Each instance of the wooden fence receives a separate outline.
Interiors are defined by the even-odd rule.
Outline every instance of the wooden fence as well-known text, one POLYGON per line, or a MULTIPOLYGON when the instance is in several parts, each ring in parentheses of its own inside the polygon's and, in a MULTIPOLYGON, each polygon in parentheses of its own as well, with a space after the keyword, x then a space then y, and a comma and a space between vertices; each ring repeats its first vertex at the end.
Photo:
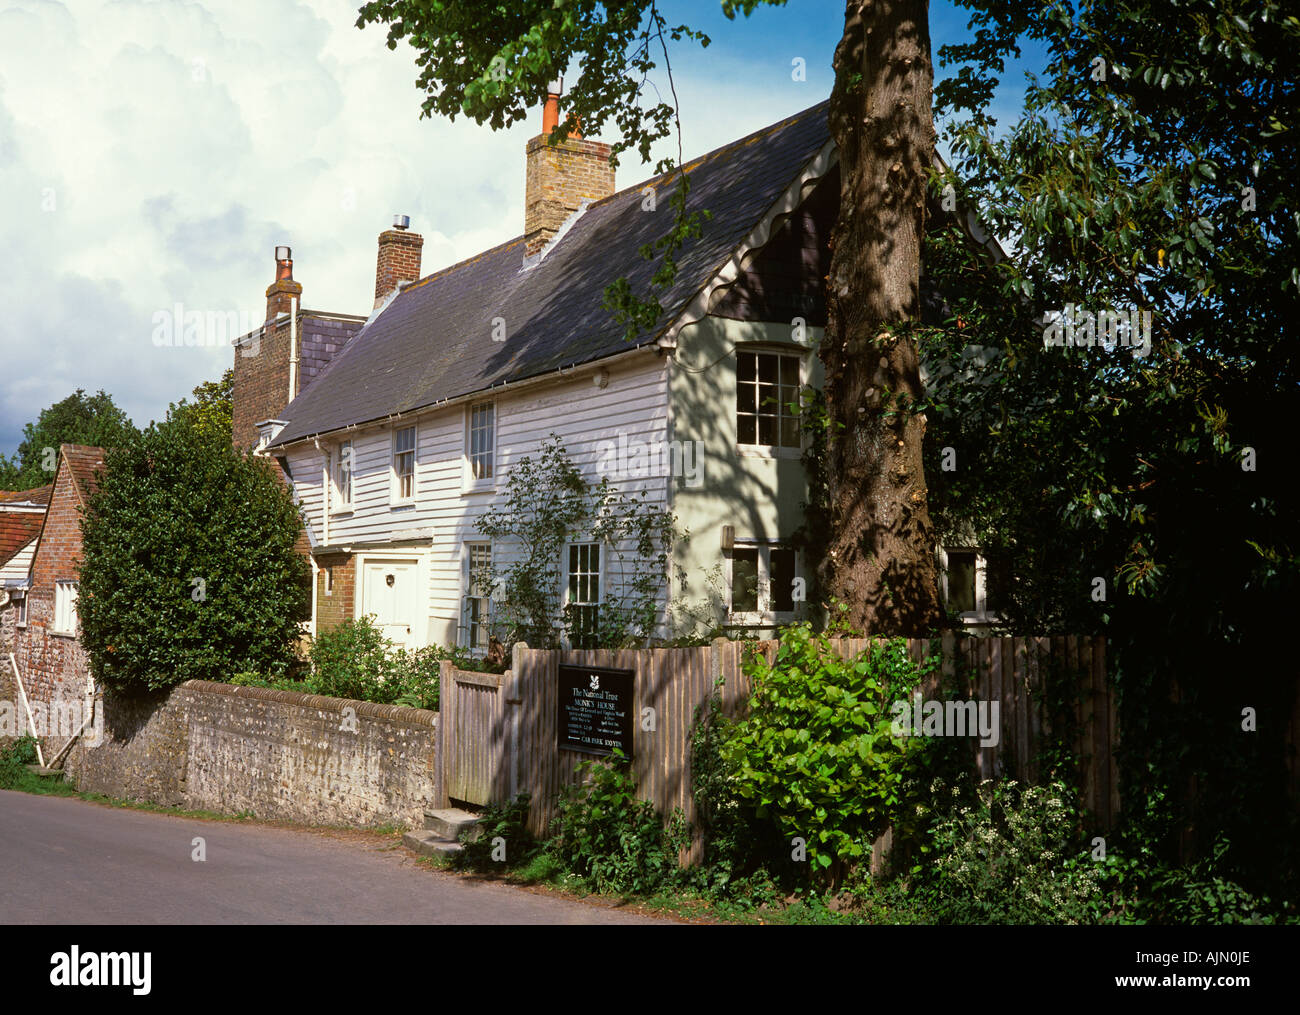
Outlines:
MULTIPOLYGON (((665 813, 680 807, 691 818, 690 744, 697 708, 719 689, 724 711, 734 715, 745 709, 753 687, 742 669, 743 653, 756 645, 772 659, 777 642, 733 642, 720 639, 709 646, 639 650, 557 651, 515 647, 512 670, 502 676, 467 672, 443 663, 438 779, 435 789, 441 807, 456 802, 480 806, 526 792, 531 796, 530 829, 537 836, 546 832, 560 787, 577 780, 577 766, 589 756, 557 747, 558 668, 562 663, 628 669, 635 673, 632 771, 641 797, 665 813), (639 718, 646 707, 654 709, 655 731, 643 732, 639 718)), ((1074 749, 1079 760, 1079 784, 1084 803, 1102 829, 1113 826, 1120 800, 1114 749, 1118 736, 1115 699, 1106 679, 1104 637, 1005 638, 948 636, 941 639, 942 665, 921 690, 927 700, 940 698, 940 681, 972 700, 999 702, 1000 735, 996 746, 977 748, 973 766, 981 778, 1007 777, 1038 781, 1037 754, 1052 726, 1042 693, 1050 667, 1058 667, 1076 692, 1074 749)), ((867 648, 868 640, 837 640, 837 650, 847 658, 867 648)), ((929 641, 913 640, 908 649, 917 660, 933 650, 929 641)))

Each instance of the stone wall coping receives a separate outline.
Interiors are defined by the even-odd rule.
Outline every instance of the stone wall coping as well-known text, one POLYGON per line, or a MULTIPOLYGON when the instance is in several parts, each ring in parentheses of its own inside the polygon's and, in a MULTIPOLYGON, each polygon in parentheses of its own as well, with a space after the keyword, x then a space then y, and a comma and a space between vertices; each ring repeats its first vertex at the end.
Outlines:
POLYGON ((340 713, 349 706, 359 716, 368 716, 420 727, 437 727, 440 713, 425 709, 360 701, 298 692, 251 686, 241 686, 192 678, 177 686, 196 691, 272 701, 309 708, 323 709, 340 713))

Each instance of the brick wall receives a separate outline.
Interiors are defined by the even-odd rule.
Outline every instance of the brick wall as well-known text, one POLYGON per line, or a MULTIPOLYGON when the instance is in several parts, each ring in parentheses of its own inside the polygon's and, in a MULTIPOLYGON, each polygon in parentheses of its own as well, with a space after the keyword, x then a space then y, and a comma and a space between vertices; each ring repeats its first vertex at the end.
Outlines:
POLYGON ((356 571, 354 558, 349 554, 329 554, 319 556, 316 561, 321 570, 317 573, 316 601, 317 605, 316 624, 318 633, 333 629, 354 616, 356 571), (332 569, 332 591, 327 593, 327 568, 332 569))
POLYGON ((423 811, 434 804, 437 713, 425 710, 190 680, 159 697, 131 700, 105 693, 103 740, 95 747, 80 744, 72 749, 65 769, 79 789, 127 799, 229 813, 250 812, 260 818, 332 825, 373 826, 387 824, 421 825, 423 811))
POLYGON ((610 146, 599 142, 569 139, 560 145, 552 146, 547 143, 547 135, 539 135, 526 144, 525 248, 528 255, 535 254, 552 238, 569 215, 578 209, 584 199, 598 200, 614 194, 615 174, 609 163, 610 146))
POLYGON ((233 439, 236 446, 245 449, 255 446, 258 440, 257 423, 269 419, 279 418, 288 403, 290 329, 287 321, 278 327, 266 329, 256 346, 236 347, 234 358, 234 380, 232 394, 232 419, 233 439), (245 355, 256 348, 256 355, 245 355))
MULTIPOLYGON (((14 652, 29 702, 42 704, 51 710, 64 703, 84 702, 90 677, 88 659, 76 636, 54 632, 55 585, 57 581, 78 579, 82 543, 80 527, 80 499, 65 458, 60 463, 43 531, 33 560, 27 606, 27 625, 14 633, 14 652)), ((52 753, 62 746, 66 737, 43 737, 43 749, 52 753)), ((8 684, 12 685, 12 671, 6 655, 2 660, 8 684)), ((6 699, 17 701, 17 688, 10 686, 6 699)))

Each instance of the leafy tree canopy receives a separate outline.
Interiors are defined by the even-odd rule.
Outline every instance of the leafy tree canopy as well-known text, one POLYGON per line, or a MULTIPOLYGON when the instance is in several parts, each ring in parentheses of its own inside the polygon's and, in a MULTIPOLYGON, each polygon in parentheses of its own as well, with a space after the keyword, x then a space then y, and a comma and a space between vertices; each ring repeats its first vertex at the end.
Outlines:
POLYGON ((90 396, 79 388, 75 393, 43 410, 36 421, 24 426, 24 438, 11 458, 0 456, 0 489, 24 490, 52 483, 59 445, 67 443, 111 448, 121 446, 137 432, 126 413, 115 405, 111 397, 102 390, 90 396))
POLYGON ((114 687, 160 689, 192 678, 224 680, 239 672, 252 671, 271 676, 283 675, 294 661, 299 622, 310 615, 308 563, 294 548, 302 525, 298 510, 270 462, 232 448, 228 432, 206 425, 200 415, 184 410, 134 436, 126 445, 108 454, 104 474, 82 523, 84 541, 78 607, 84 644, 97 680, 114 687))

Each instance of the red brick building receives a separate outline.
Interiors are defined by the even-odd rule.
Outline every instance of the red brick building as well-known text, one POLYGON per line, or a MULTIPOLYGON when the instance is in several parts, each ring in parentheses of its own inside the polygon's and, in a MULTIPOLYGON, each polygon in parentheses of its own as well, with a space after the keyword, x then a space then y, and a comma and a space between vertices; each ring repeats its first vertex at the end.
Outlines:
MULTIPOLYGON (((15 625, 13 652, 27 702, 47 730, 60 725, 57 718, 65 708, 70 715, 89 715, 87 706, 94 693, 87 656, 79 643, 76 605, 82 542, 80 522, 105 460, 102 448, 65 444, 60 448, 52 490, 31 561, 25 600, 25 613, 15 625)), ((15 684, 13 669, 6 655, 0 686, 4 699, 19 703, 21 696, 15 684)), ((51 735, 40 738, 48 755, 58 751, 68 736, 51 735)), ((5 610, 17 614, 17 603, 5 610)), ((25 708, 19 718, 26 722, 25 708)))

